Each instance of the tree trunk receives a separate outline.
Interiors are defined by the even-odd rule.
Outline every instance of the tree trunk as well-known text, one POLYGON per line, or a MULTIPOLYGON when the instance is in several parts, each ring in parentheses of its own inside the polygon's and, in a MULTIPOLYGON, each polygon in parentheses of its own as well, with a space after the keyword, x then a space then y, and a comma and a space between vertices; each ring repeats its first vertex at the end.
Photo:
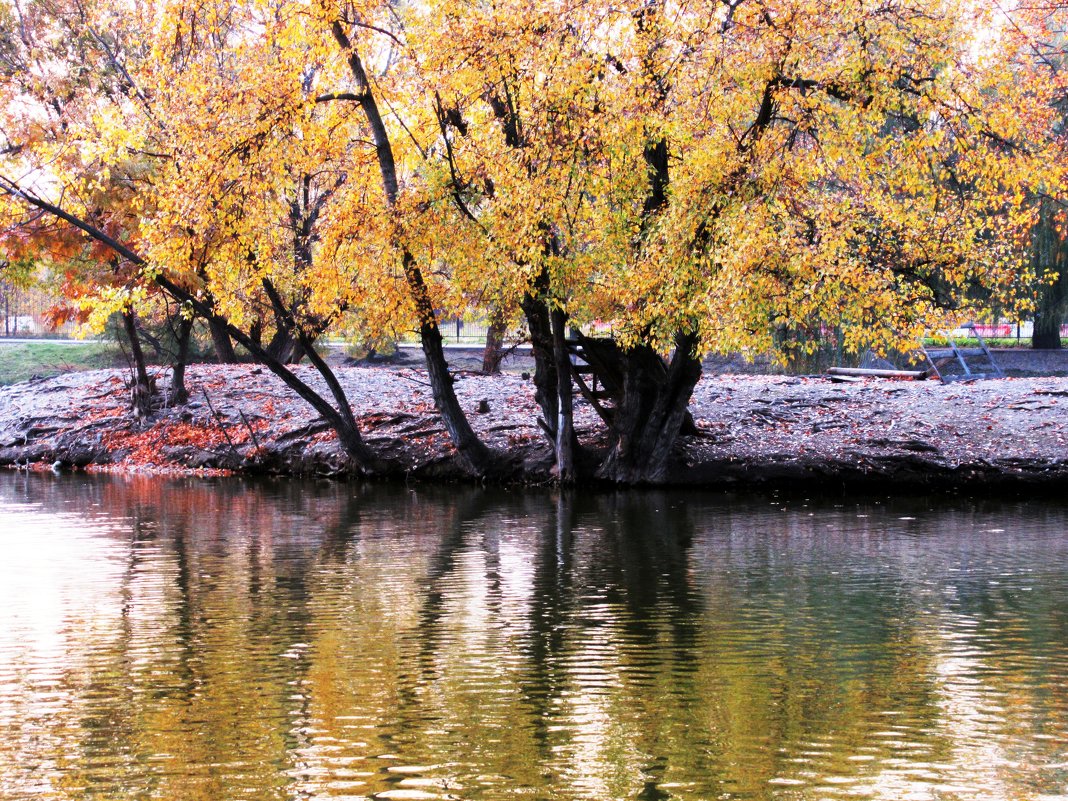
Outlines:
POLYGON ((274 358, 283 363, 296 364, 304 354, 296 338, 280 324, 266 347, 266 351, 274 358))
MULTIPOLYGON (((336 409, 315 393, 317 399, 333 413, 333 417, 328 417, 347 452, 357 460, 361 467, 366 468, 378 462, 364 443, 347 396, 333 371, 311 345, 311 341, 301 330, 292 316, 286 309, 278 291, 267 278, 262 278, 261 283, 276 313, 279 324, 287 329, 290 336, 295 338, 327 385, 335 401, 336 409)), ((291 371, 283 367, 283 363, 257 345, 254 354, 268 360, 268 366, 277 365, 288 375, 295 377, 291 371)), ((272 371, 281 376, 279 369, 272 367, 272 371)))
POLYGON ((477 437, 455 394, 454 379, 449 370, 443 347, 443 340, 421 272, 414 267, 414 258, 405 251, 403 258, 405 272, 421 322, 420 337, 436 408, 441 416, 446 429, 464 467, 475 476, 484 476, 493 464, 493 454, 477 437))
POLYGON ((557 374, 550 317, 547 305, 532 294, 526 293, 521 302, 527 321, 535 364, 534 381, 535 385, 535 399, 541 409, 542 417, 539 423, 551 445, 555 446, 558 410, 557 374))
POLYGON ((222 318, 210 317, 207 320, 217 360, 221 364, 235 364, 239 361, 236 354, 226 325, 222 318))
POLYGON ((440 331, 434 322, 422 324, 420 331, 420 338, 426 362, 435 404, 458 455, 466 470, 476 476, 485 476, 493 463, 492 453, 479 439, 473 430, 455 394, 453 377, 448 370, 440 331))
MULTIPOLYGON (((381 470, 381 463, 363 440, 348 401, 336 377, 324 362, 313 360, 313 364, 323 377, 334 396, 337 409, 317 392, 306 384, 282 363, 272 357, 260 346, 239 329, 219 318, 225 324, 229 334, 248 350, 254 359, 263 364, 299 396, 311 405, 337 433, 339 441, 346 453, 362 472, 371 473, 381 470)), ((192 296, 171 283, 162 284, 162 276, 156 280, 178 298, 185 299, 192 296)), ((205 307, 200 313, 214 314, 209 307, 205 307)))
POLYGON ((558 413, 554 446, 556 455, 555 466, 558 481, 562 484, 574 483, 575 478, 574 455, 575 434, 573 420, 573 393, 570 358, 566 345, 566 336, 567 316, 561 308, 554 308, 550 314, 552 328, 554 357, 557 380, 558 413))
POLYGON ((500 373, 501 363, 504 355, 503 340, 507 325, 503 312, 499 310, 493 310, 490 314, 490 318, 483 355, 482 366, 482 373, 490 375, 500 373))
POLYGON ((1058 349, 1062 347, 1060 334, 1064 311, 1065 301, 1065 287, 1059 286, 1063 280, 1059 277, 1055 285, 1043 287, 1040 291, 1038 306, 1036 310, 1032 338, 1032 349, 1058 349), (1047 298, 1054 293, 1061 295, 1060 298, 1047 298), (1056 313, 1059 306, 1061 313, 1056 313))
POLYGON ((1032 348, 1061 349, 1060 329, 1068 311, 1068 258, 1068 243, 1056 229, 1051 210, 1044 208, 1040 220, 1033 234, 1032 252, 1033 266, 1037 275, 1044 278, 1055 272, 1057 276, 1053 282, 1042 281, 1038 293, 1032 339, 1032 348))
POLYGON ((172 370, 169 401, 173 405, 182 405, 188 401, 188 393, 185 384, 185 374, 193 324, 193 317, 184 315, 179 312, 175 334, 177 352, 172 365, 172 370))
POLYGON ((148 374, 142 349, 140 343, 133 309, 127 309, 122 312, 123 326, 129 342, 134 372, 134 377, 132 387, 131 406, 137 416, 143 418, 150 417, 152 410, 152 403, 154 392, 154 382, 148 374))
POLYGON ((692 353, 697 338, 691 334, 678 334, 676 338, 676 347, 669 366, 665 369, 663 361, 655 351, 646 346, 639 346, 625 353, 623 363, 623 392, 617 407, 611 431, 612 447, 597 472, 598 477, 620 483, 662 483, 668 479, 675 445, 688 412, 688 404, 694 388, 701 375, 701 363, 692 353))

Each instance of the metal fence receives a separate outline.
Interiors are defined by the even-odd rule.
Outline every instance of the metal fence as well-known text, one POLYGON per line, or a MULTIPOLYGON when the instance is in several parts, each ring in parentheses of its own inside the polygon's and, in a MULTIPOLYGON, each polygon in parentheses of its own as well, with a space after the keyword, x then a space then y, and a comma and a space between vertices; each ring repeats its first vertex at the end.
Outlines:
POLYGON ((47 311, 57 303, 55 297, 38 289, 16 287, 7 282, 0 280, 0 337, 50 337, 71 335, 76 327, 76 323, 68 322, 56 328, 51 327, 47 311))
MULTIPOLYGON (((488 321, 480 320, 474 321, 455 318, 441 321, 439 325, 445 344, 452 345, 480 346, 484 345, 488 331, 488 321)), ((417 332, 412 332, 402 340, 413 343, 418 342, 418 336, 417 332)), ((506 332, 506 338, 512 338, 514 331, 506 332)))
MULTIPOLYGON (((973 330, 985 339, 1030 339, 1033 332, 1033 321, 1021 321, 1009 323, 983 324, 976 323, 973 330)), ((952 335, 963 338, 969 336, 970 332, 964 329, 958 329, 952 335)), ((1068 324, 1060 326, 1060 334, 1062 338, 1068 337, 1068 324)))

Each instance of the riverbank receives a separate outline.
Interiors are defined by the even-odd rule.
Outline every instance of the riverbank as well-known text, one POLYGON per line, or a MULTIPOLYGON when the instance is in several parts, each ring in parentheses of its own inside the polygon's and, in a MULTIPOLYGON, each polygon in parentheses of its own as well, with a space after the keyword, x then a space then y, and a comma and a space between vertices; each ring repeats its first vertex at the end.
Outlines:
MULTIPOLYGON (((692 408, 701 435, 682 438, 673 484, 711 486, 838 486, 962 488, 1055 488, 1068 484, 1068 378, 1016 378, 964 383, 866 381, 839 385, 820 378, 724 375, 704 377, 695 391, 692 408)), ((156 473, 212 473, 222 471, 343 476, 349 469, 332 431, 265 369, 249 365, 193 365, 188 371, 189 404, 161 409, 150 421, 138 421, 129 413, 125 371, 105 370, 77 373, 0 388, 0 464, 156 473)), ((369 444, 390 465, 388 473, 413 479, 450 480, 464 477, 434 407, 425 373, 412 367, 340 367, 338 373, 369 444)), ((457 375, 457 393, 475 429, 489 446, 507 456, 501 480, 516 483, 550 482, 550 452, 537 427, 532 381, 519 375, 484 376, 463 371, 457 375)), ((581 443, 594 451, 608 446, 605 429, 588 404, 576 408, 576 426, 581 443)), ((318 377, 309 366, 296 368, 303 379, 322 390, 318 377)), ((156 378, 161 388, 167 381, 166 370, 156 378)))

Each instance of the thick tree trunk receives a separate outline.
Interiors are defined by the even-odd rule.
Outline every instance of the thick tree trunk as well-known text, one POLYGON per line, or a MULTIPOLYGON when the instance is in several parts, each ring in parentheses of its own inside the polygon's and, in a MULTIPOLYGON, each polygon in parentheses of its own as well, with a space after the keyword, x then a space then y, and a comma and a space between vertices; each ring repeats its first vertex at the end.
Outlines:
MULTIPOLYGON (((1064 301, 1063 297, 1059 302, 1061 311, 1058 315, 1051 307, 1057 302, 1046 300, 1044 296, 1059 288, 1055 287, 1045 287, 1039 292, 1041 293, 1038 307, 1035 316, 1032 338, 1032 349, 1061 349, 1061 326, 1063 318, 1064 301)), ((1064 294, 1064 288, 1060 288, 1060 293, 1064 294)), ((1062 282, 1058 277, 1057 284, 1062 282)))
POLYGON ((152 410, 152 403, 154 392, 154 382, 148 374, 143 352, 138 334, 134 313, 131 309, 127 309, 122 312, 123 327, 129 341, 131 357, 133 362, 134 376, 132 386, 131 406, 137 416, 143 418, 150 417, 152 410))
POLYGON ((233 346, 231 337, 222 318, 209 317, 207 321, 217 360, 221 364, 235 364, 239 361, 233 346))
POLYGON ((554 357, 557 381, 558 415, 554 442, 556 455, 555 468, 557 479, 561 484, 573 483, 575 479, 575 434, 573 420, 573 393, 570 358, 566 345, 567 316, 562 309, 556 308, 550 314, 552 328, 554 357))
POLYGON ((501 312, 495 310, 490 313, 490 318, 483 355, 482 366, 482 372, 486 374, 500 374, 501 363, 504 355, 503 338, 506 331, 507 324, 501 312))
POLYGON ((676 336, 676 348, 669 366, 665 369, 659 355, 648 346, 639 346, 625 353, 623 364, 623 392, 617 406, 612 428, 612 447, 597 472, 598 477, 620 483, 662 483, 668 479, 671 462, 677 440, 688 413, 688 404, 694 388, 701 375, 701 363, 692 353, 696 338, 688 333, 676 336))
POLYGON ((177 323, 174 330, 177 348, 177 352, 172 363, 172 369, 169 402, 173 405, 182 405, 188 401, 188 393, 185 383, 185 376, 192 330, 193 326, 193 316, 179 313, 177 317, 177 323))

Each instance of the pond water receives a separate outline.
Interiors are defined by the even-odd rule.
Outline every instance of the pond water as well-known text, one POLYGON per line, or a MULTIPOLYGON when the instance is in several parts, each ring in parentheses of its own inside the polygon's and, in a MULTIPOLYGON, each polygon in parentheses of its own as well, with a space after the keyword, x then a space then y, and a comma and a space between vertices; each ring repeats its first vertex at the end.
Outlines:
POLYGON ((173 480, 0 473, 0 798, 7 799, 466 799, 1068 799, 1068 504, 979 502, 939 497, 857 502, 670 492, 578 494, 320 483, 173 480))

